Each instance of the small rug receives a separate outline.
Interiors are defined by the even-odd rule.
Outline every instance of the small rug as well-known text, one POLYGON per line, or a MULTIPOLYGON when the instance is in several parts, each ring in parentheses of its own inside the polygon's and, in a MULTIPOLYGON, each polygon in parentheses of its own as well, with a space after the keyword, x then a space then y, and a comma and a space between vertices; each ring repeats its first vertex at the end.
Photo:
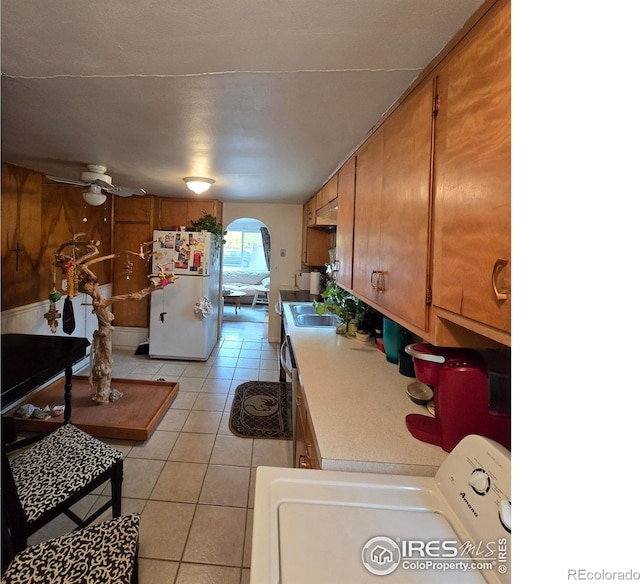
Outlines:
POLYGON ((291 385, 283 382, 250 381, 241 384, 236 389, 229 420, 229 428, 236 436, 251 438, 267 438, 292 439, 291 404, 291 385))
POLYGON ((223 321, 228 322, 252 322, 263 323, 268 322, 268 312, 265 307, 260 307, 252 308, 251 305, 241 305, 236 315, 234 305, 225 305, 223 313, 223 321))

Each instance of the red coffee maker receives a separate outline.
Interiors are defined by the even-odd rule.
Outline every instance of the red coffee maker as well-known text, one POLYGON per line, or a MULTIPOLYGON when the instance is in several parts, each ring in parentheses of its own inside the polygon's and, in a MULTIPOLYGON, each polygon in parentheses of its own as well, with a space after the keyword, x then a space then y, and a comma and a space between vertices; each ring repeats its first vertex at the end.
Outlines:
POLYGON ((492 374, 492 381, 497 378, 501 383, 500 391, 495 393, 492 400, 490 395, 489 378, 485 361, 480 353, 471 349, 443 348, 424 343, 408 345, 404 350, 414 358, 414 366, 417 379, 431 387, 434 393, 435 417, 409 413, 406 418, 407 427, 413 436, 420 440, 442 447, 445 451, 450 452, 462 438, 470 434, 477 434, 491 438, 510 449, 510 416, 505 405, 505 376, 495 378, 492 374))

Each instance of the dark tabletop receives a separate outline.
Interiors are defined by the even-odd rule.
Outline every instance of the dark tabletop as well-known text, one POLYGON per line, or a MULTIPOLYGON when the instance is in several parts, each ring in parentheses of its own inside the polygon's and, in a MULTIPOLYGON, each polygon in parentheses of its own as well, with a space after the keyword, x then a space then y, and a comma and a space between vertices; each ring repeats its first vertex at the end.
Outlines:
POLYGON ((312 294, 307 290, 284 290, 280 289, 280 296, 283 302, 310 302, 314 300, 321 301, 322 299, 319 294, 312 294))
POLYGON ((0 338, 2 359, 1 364, 1 400, 3 409, 22 398, 86 356, 86 349, 90 344, 87 338, 23 334, 3 334, 0 338))

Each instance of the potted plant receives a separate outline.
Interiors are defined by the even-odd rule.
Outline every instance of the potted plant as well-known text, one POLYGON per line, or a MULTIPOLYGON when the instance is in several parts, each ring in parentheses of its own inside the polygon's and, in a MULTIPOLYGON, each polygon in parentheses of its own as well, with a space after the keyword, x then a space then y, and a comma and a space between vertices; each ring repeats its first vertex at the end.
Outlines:
POLYGON ((312 301, 317 314, 321 315, 329 313, 337 315, 341 322, 337 326, 337 332, 343 334, 345 333, 349 322, 354 319, 358 321, 358 329, 361 326, 368 311, 368 306, 363 302, 349 293, 331 280, 327 285, 325 290, 320 294, 325 302, 312 301))
POLYGON ((222 224, 218 222, 216 217, 205 211, 203 211, 203 217, 202 217, 196 221, 191 221, 192 226, 201 231, 206 231, 212 233, 215 248, 219 249, 227 242, 224 238, 228 231, 223 230, 222 224))

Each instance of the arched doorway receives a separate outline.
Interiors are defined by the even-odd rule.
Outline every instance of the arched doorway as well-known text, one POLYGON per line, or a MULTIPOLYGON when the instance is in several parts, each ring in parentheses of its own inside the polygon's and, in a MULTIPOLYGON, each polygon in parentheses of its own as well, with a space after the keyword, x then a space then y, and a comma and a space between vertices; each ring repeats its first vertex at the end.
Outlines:
POLYGON ((226 295, 223 321, 256 322, 267 323, 270 280, 270 266, 271 250, 269 230, 263 222, 252 218, 238 218, 227 226, 222 260, 223 264, 222 287, 226 295))

